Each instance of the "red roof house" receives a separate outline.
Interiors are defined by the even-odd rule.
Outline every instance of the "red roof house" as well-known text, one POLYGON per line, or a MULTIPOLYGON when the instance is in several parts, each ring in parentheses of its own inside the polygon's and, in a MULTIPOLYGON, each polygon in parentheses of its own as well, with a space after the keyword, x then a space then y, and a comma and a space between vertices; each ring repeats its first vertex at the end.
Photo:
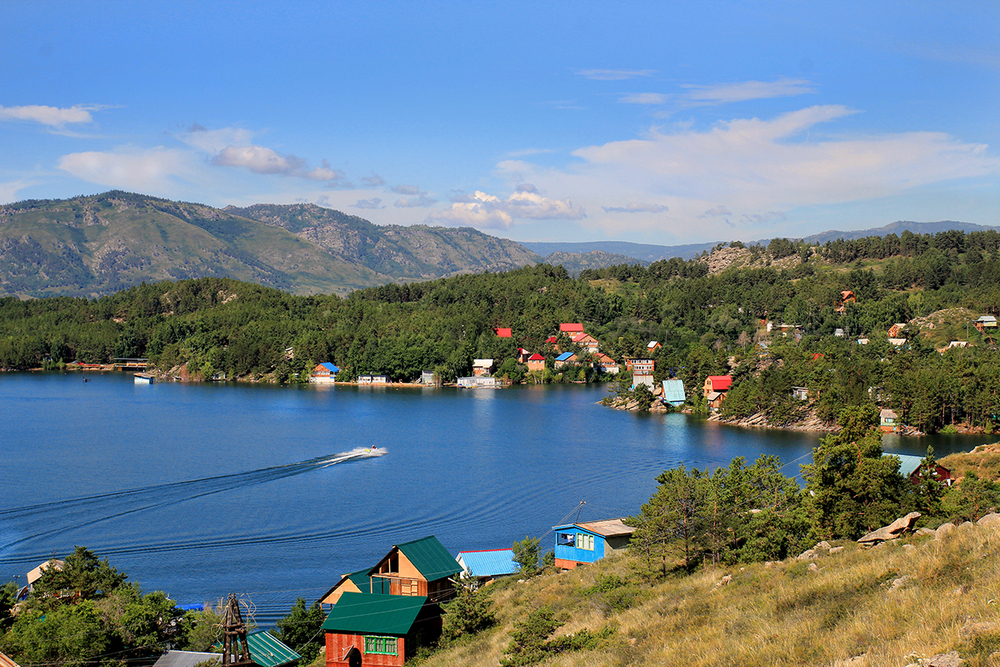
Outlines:
POLYGON ((501 338, 512 338, 512 328, 506 328, 498 327, 494 329, 497 336, 501 338))
POLYGON ((560 332, 569 334, 572 333, 584 333, 584 328, 582 323, 560 323, 560 332))
POLYGON ((708 396, 710 393, 717 392, 724 392, 729 390, 732 381, 732 377, 728 375, 723 376, 707 376, 704 387, 704 396, 708 396))
POLYGON ((527 366, 529 371, 543 371, 545 367, 545 357, 537 353, 536 353, 527 359, 527 366))

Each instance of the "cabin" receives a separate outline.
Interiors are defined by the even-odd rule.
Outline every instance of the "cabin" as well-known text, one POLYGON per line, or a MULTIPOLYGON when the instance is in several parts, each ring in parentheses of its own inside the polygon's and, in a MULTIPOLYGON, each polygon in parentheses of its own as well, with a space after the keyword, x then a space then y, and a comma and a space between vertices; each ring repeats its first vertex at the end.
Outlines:
MULTIPOLYGON (((899 473, 905 478, 909 480, 912 484, 917 485, 921 483, 920 470, 923 459, 917 456, 885 453, 884 456, 897 456, 901 462, 899 473)), ((946 468, 938 463, 932 475, 935 480, 946 485, 951 486, 953 479, 951 472, 946 468)))
POLYGON ((421 376, 418 383, 425 385, 432 385, 436 384, 436 380, 433 371, 427 370, 421 371, 421 376))
POLYGON ((529 358, 532 354, 531 352, 523 348, 518 348, 518 364, 525 364, 529 358))
POLYGON ((650 341, 647 345, 647 351, 649 354, 653 354, 662 348, 662 344, 657 341, 650 341))
POLYGON ((526 364, 529 372, 540 372, 545 370, 545 357, 537 353, 535 353, 527 359, 526 364))
POLYGON ((428 646, 436 640, 441 630, 441 611, 437 604, 427 604, 428 600, 425 596, 415 595, 409 596, 344 592, 320 628, 325 632, 326 667, 396 667, 404 665, 407 659, 413 657, 421 646, 428 646))
POLYGON ((499 338, 512 338, 512 330, 513 329, 509 328, 498 327, 493 329, 499 338))
POLYGON ((620 370, 619 364, 612 358, 608 355, 603 353, 599 353, 596 360, 595 365, 600 368, 604 372, 610 374, 617 374, 620 370))
POLYGON ((337 366, 330 362, 322 362, 313 369, 310 375, 310 383, 324 384, 333 383, 336 375, 340 370, 337 366))
POLYGON ((565 366, 576 364, 578 361, 576 354, 569 352, 565 352, 556 357, 554 364, 554 369, 559 369, 565 366))
POLYGON ((895 323, 888 329, 887 334, 888 338, 892 339, 895 338, 901 338, 900 334, 901 334, 906 327, 906 323, 895 323))
POLYGON ((65 565, 65 561, 58 559, 52 558, 40 564, 27 573, 26 580, 29 587, 33 585, 44 573, 50 569, 54 571, 61 571, 65 565))
POLYGON ((898 417, 896 412, 890 409, 882 409, 879 414, 880 422, 880 430, 885 433, 892 433, 898 431, 898 417))
POLYGON ((792 388, 791 394, 794 399, 801 401, 805 401, 809 399, 808 387, 794 386, 792 388))
POLYGON ((681 407, 685 402, 686 398, 683 381, 675 378, 662 381, 663 391, 662 399, 664 403, 677 407, 681 407))
POLYGON ((384 375, 362 375, 357 378, 357 384, 362 385, 384 385, 389 384, 388 376, 384 375))
POLYGON ((572 342, 580 347, 585 348, 591 353, 597 353, 599 350, 599 344, 598 340, 589 334, 583 333, 579 333, 571 338, 572 342))
POLYGON ((582 523, 565 524, 553 527, 556 539, 555 550, 555 565, 566 570, 575 569, 578 565, 592 563, 615 552, 627 549, 634 527, 624 524, 620 518, 582 523))
POLYGON ((715 392, 720 392, 724 393, 730 389, 732 381, 732 377, 728 375, 723 376, 709 376, 706 378, 703 390, 703 395, 708 399, 709 394, 715 392))
POLYGON ((372 580, 372 586, 391 595, 414 596, 426 596, 429 602, 434 603, 449 599, 453 594, 453 585, 449 578, 458 573, 461 569, 455 560, 433 535, 420 539, 395 545, 377 564, 368 571, 368 575, 372 580))
POLYGON ((577 334, 584 333, 584 328, 582 323, 560 323, 560 333, 564 333, 571 336, 577 334))
POLYGON ((514 554, 512 549, 493 549, 491 550, 466 551, 458 553, 456 560, 466 575, 475 578, 481 583, 488 583, 500 577, 515 574, 518 570, 518 564, 513 560, 514 554))
POLYGON ((494 359, 473 359, 473 376, 478 377, 482 377, 489 376, 493 369, 494 363, 494 359))
POLYGON ((997 320, 995 316, 991 315, 981 315, 974 323, 975 328, 982 333, 986 333, 987 329, 993 330, 997 328, 997 320))
POLYGON ((460 388, 498 388, 502 386, 501 380, 491 376, 471 376, 457 378, 456 386, 460 388))
POLYGON ((836 308, 836 312, 841 313, 845 313, 847 304, 852 303, 850 304, 856 303, 856 297, 853 292, 849 290, 841 291, 838 300, 838 304, 836 308))

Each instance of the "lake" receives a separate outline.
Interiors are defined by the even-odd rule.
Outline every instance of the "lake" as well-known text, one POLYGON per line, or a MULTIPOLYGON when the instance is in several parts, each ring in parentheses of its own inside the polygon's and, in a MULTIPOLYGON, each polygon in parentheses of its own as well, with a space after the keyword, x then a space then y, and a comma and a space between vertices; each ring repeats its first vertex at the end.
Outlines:
MULTIPOLYGON (((135 385, 129 373, 0 373, 0 477, 0 579, 25 583, 25 573, 51 556, 65 557, 77 545, 89 547, 150 591, 163 590, 181 604, 213 602, 232 592, 246 594, 256 606, 255 620, 266 627, 287 613, 297 595, 312 603, 344 574, 375 564, 394 544, 435 534, 450 552, 507 547, 526 536, 541 537, 545 551, 552 547, 551 527, 567 520, 594 520, 634 514, 653 492, 659 472, 678 465, 714 469, 741 455, 751 462, 761 454, 779 455, 787 475, 796 475, 822 434, 742 429, 679 414, 655 415, 620 412, 596 404, 606 393, 606 387, 578 385, 520 386, 497 390, 420 389, 177 383, 135 385)), ((929 442, 940 456, 987 442, 990 436, 939 436, 921 439, 892 437, 885 440, 886 451, 923 456, 929 442)))

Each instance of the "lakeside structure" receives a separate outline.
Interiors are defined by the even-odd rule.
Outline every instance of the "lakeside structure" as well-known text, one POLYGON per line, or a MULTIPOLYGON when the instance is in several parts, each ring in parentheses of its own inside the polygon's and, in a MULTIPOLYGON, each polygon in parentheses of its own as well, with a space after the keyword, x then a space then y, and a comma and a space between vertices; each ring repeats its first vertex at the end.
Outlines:
POLYGON ((581 523, 562 524, 551 528, 555 534, 555 565, 566 570, 574 569, 580 565, 592 563, 615 552, 627 549, 635 528, 626 524, 619 518, 581 523))

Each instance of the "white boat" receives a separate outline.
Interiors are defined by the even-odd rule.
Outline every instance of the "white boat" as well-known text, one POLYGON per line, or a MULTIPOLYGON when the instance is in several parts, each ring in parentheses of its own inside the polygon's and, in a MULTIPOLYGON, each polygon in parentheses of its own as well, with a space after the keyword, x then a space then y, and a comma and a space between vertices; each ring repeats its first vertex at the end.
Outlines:
POLYGON ((134 384, 151 384, 155 383, 155 376, 145 373, 134 373, 134 384))

